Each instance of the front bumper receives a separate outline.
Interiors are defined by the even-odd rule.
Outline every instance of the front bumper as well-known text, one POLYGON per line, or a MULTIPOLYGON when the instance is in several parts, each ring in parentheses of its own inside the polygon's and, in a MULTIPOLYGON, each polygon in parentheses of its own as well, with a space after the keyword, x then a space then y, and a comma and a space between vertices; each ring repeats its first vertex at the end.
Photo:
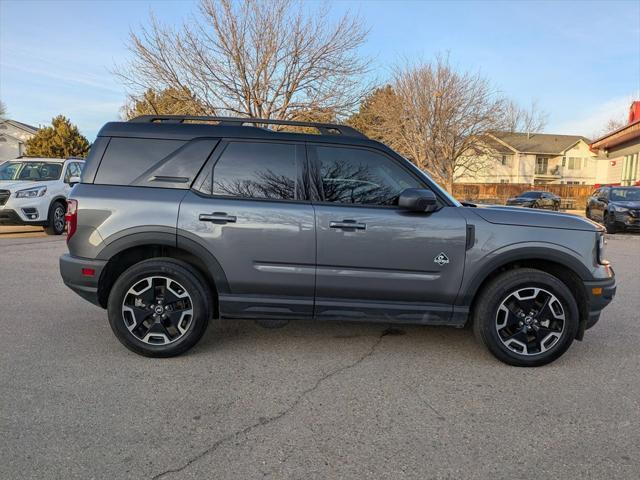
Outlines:
POLYGON ((0 225, 7 226, 21 226, 26 225, 45 226, 48 222, 45 220, 35 220, 33 221, 22 217, 19 213, 12 209, 2 208, 0 211, 0 225))
POLYGON ((617 225, 629 229, 640 229, 640 216, 634 216, 626 212, 615 212, 615 220, 617 225))
POLYGON ((100 306, 98 295, 98 289, 100 276, 107 262, 100 260, 96 260, 74 257, 69 254, 64 254, 59 258, 60 271, 63 281, 70 289, 86 300, 96 305, 100 306), (90 274, 91 270, 94 273, 90 274))
POLYGON ((607 279, 590 282, 585 282, 585 286, 587 293, 587 316, 585 329, 588 329, 594 326, 598 321, 602 311, 613 299, 615 295, 617 286, 615 280, 612 269, 612 277, 607 279))

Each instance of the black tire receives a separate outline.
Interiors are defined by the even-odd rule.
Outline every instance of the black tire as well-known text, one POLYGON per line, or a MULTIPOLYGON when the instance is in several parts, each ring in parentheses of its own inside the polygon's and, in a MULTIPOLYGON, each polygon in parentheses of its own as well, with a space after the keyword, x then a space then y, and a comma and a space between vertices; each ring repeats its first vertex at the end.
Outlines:
POLYGON ((65 221, 66 205, 60 201, 56 201, 50 207, 48 215, 47 224, 44 229, 47 235, 63 235, 65 228, 65 221))
MULTIPOLYGON (((578 307, 574 298, 567 286, 557 278, 545 272, 529 268, 519 268, 502 273, 491 281, 480 293, 474 309, 473 319, 474 335, 499 360, 510 365, 522 367, 535 367, 545 365, 559 358, 569 347, 577 334, 579 323, 578 307), (502 303, 516 292, 535 288, 556 297, 553 303, 557 307, 556 300, 560 303, 564 317, 562 329, 557 338, 547 337, 549 345, 548 349, 540 348, 528 355, 528 348, 518 353, 504 343, 502 334, 498 332, 498 315, 502 303)), ((528 333, 524 330, 530 327, 525 324, 521 329, 516 325, 520 335, 524 335, 532 339, 536 338, 539 330, 542 336, 544 320, 535 331, 535 324, 528 333)), ((526 320, 532 320, 528 315, 526 320)), ((544 340, 537 344, 542 345, 544 340)))
POLYGON ((591 213, 589 208, 586 208, 585 213, 585 215, 587 219, 591 219, 591 213))
POLYGON ((618 228, 615 223, 615 215, 609 214, 610 213, 605 213, 604 215, 603 222, 607 233, 612 234, 614 234, 618 232, 618 228), (612 219, 613 216, 613 221, 612 219))
POLYGON ((266 319, 256 319, 255 322, 260 326, 266 329, 276 329, 285 327, 289 322, 289 320, 266 319))
MULTIPOLYGON (((130 350, 138 354, 150 357, 169 357, 178 355, 192 348, 202 337, 207 327, 213 311, 212 296, 206 282, 198 272, 185 262, 170 258, 161 257, 142 261, 132 266, 119 276, 110 292, 107 306, 110 325, 118 340, 130 350), (191 315, 183 314, 178 322, 189 321, 183 333, 174 326, 166 328, 161 325, 165 321, 151 316, 156 305, 158 291, 162 292, 161 297, 169 296, 166 292, 169 288, 156 287, 153 279, 149 285, 154 289, 153 301, 142 307, 152 307, 144 322, 136 322, 141 326, 130 331, 126 322, 134 317, 125 318, 124 303, 133 297, 142 295, 129 293, 131 289, 151 277, 163 278, 178 284, 171 283, 171 287, 181 287, 182 294, 186 293, 189 300, 184 300, 186 313, 190 305, 191 315), (144 323, 154 323, 155 327, 165 333, 165 340, 169 341, 170 331, 178 331, 175 339, 163 344, 151 344, 151 339, 145 341, 134 333, 144 331, 144 323)), ((179 313, 180 309, 166 313, 170 318, 172 313, 179 313)), ((163 334, 153 335, 150 328, 147 334, 159 337, 163 334)), ((136 307, 137 312, 144 309, 136 307)), ((167 318, 166 323, 172 322, 167 318)))

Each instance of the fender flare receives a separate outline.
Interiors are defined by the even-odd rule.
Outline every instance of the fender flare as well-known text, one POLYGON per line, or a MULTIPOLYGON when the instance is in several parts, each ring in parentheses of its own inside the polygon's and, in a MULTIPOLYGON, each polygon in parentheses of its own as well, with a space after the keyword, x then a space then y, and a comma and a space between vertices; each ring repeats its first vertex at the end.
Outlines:
POLYGON ((558 264, 572 271, 583 281, 589 281, 593 280, 591 273, 583 263, 562 246, 556 245, 552 248, 540 245, 530 246, 519 246, 515 244, 504 248, 512 248, 506 251, 496 252, 487 258, 472 277, 468 281, 464 279, 455 305, 470 306, 484 281, 496 270, 510 263, 520 261, 550 261, 558 264))
POLYGON ((105 239, 106 246, 94 257, 99 260, 108 261, 118 254, 130 248, 148 245, 158 245, 170 247, 185 251, 189 253, 200 260, 201 264, 214 282, 218 293, 230 293, 227 278, 217 258, 203 245, 177 232, 175 228, 163 226, 155 226, 151 229, 147 227, 136 227, 127 229, 105 239))

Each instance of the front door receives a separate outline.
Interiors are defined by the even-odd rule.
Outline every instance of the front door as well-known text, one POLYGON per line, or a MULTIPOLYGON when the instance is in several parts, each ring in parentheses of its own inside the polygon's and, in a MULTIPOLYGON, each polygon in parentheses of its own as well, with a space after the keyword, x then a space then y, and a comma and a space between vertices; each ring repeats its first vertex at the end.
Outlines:
POLYGON ((423 323, 448 323, 462 278, 465 258, 466 224, 457 207, 444 206, 432 214, 410 212, 397 207, 397 197, 405 188, 428 188, 425 182, 395 159, 380 151, 362 148, 309 145, 308 154, 319 201, 315 203, 317 239, 316 317, 321 318, 333 317, 357 319, 374 318, 400 322, 423 323))
POLYGON ((224 141, 219 144, 205 170, 195 185, 198 191, 190 191, 181 204, 178 223, 179 245, 181 236, 200 243, 217 261, 226 278, 227 291, 221 293, 219 299, 221 316, 228 317, 263 318, 311 317, 315 283, 315 236, 314 213, 311 203, 303 199, 301 176, 304 157, 304 145, 253 141, 224 141))

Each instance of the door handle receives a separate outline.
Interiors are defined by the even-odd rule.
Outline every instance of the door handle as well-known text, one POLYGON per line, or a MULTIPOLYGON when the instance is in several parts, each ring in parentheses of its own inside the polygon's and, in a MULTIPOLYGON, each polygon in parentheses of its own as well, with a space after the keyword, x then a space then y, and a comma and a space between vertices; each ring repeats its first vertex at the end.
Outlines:
POLYGON ((354 220, 345 220, 341 221, 331 221, 329 227, 337 229, 345 229, 366 230, 366 224, 357 222, 354 220))
POLYGON ((225 212, 215 212, 211 214, 205 214, 201 213, 199 216, 199 220, 202 221, 211 222, 217 224, 234 223, 238 220, 236 216, 229 215, 225 212))

